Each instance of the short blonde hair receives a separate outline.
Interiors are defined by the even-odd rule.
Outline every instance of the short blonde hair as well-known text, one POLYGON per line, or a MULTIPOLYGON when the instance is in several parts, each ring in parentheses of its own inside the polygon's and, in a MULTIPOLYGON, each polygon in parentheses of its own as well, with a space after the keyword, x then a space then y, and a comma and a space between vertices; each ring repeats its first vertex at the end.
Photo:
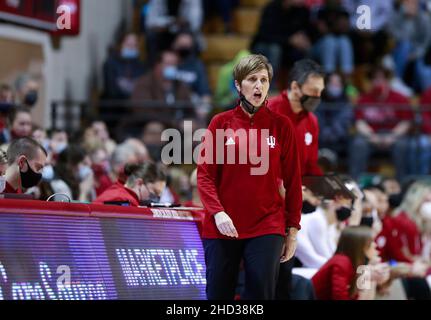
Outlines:
POLYGON ((233 73, 233 77, 240 85, 244 79, 250 74, 265 69, 268 71, 269 81, 271 81, 273 77, 273 68, 266 57, 260 54, 252 54, 241 58, 234 68, 233 73))
POLYGON ((420 208, 426 197, 431 191, 431 184, 427 181, 417 181, 411 185, 404 196, 403 200, 399 207, 397 208, 396 213, 404 212, 420 226, 421 220, 419 214, 420 208))

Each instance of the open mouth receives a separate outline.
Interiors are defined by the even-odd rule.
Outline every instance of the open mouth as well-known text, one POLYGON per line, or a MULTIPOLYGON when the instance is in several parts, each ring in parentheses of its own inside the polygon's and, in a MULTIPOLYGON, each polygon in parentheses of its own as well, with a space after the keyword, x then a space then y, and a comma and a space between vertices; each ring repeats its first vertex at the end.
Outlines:
POLYGON ((254 96, 254 98, 259 99, 263 98, 262 97, 262 94, 260 93, 255 93, 254 96))

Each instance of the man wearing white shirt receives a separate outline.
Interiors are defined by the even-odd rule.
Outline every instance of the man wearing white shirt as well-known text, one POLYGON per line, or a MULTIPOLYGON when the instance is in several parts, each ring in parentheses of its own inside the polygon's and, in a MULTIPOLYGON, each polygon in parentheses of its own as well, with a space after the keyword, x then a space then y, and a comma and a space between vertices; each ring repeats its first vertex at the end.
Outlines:
POLYGON ((334 200, 325 201, 322 205, 318 207, 314 213, 306 215, 302 215, 301 223, 302 229, 298 236, 298 244, 296 256, 306 268, 320 268, 327 260, 333 256, 337 243, 339 231, 337 227, 339 225, 341 226, 351 215, 351 200, 339 197, 334 200))

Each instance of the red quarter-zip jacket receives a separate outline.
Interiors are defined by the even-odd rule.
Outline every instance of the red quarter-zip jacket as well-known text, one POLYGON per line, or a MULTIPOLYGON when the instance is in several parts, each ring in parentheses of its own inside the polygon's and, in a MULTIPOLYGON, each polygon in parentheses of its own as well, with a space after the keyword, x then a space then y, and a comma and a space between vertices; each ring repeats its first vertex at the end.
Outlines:
POLYGON ((103 204, 106 202, 114 202, 118 201, 125 202, 129 202, 130 206, 136 207, 139 206, 139 199, 137 194, 132 190, 126 187, 122 183, 118 182, 107 189, 100 195, 94 200, 94 203, 103 204))
POLYGON ((308 175, 316 175, 320 176, 324 174, 318 165, 318 150, 319 128, 317 117, 312 112, 302 111, 296 115, 293 111, 286 91, 283 91, 281 94, 269 100, 268 104, 268 108, 274 112, 287 116, 293 124, 296 132, 297 143, 300 155, 301 168, 303 176, 308 175))
POLYGON ((219 212, 224 211, 231 217, 239 235, 239 239, 244 239, 271 234, 285 235, 285 227, 291 227, 300 228, 301 209, 302 205, 301 174, 294 129, 289 119, 271 111, 265 105, 251 118, 238 106, 234 109, 217 115, 212 119, 202 143, 201 158, 211 153, 214 160, 217 154, 217 129, 230 129, 234 130, 223 137, 221 147, 224 151, 224 158, 226 162, 228 150, 235 152, 236 162, 232 164, 202 163, 198 163, 198 188, 206 213, 203 228, 203 238, 212 239, 216 238, 225 239, 229 238, 220 234, 215 223, 214 215, 219 212), (252 164, 249 158, 245 164, 239 164, 240 155, 249 155, 253 148, 247 148, 248 143, 244 143, 244 135, 240 133, 239 129, 244 129, 248 136, 256 134, 253 139, 248 139, 250 144, 257 145, 257 156, 267 149, 268 159, 268 171, 263 175, 252 175, 250 170, 261 166, 252 164), (285 201, 280 195, 277 181, 281 175, 286 191, 285 201), (267 129, 269 137, 265 139, 262 129, 267 129))

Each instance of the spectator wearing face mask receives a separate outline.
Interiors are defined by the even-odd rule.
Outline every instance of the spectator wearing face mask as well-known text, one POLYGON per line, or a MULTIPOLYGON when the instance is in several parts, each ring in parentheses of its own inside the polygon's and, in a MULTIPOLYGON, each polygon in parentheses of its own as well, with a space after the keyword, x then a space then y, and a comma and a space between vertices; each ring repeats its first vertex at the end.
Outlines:
POLYGON ((53 154, 53 158, 56 159, 60 153, 64 151, 68 146, 69 142, 68 134, 63 130, 53 130, 50 135, 51 139, 50 140, 50 150, 51 150, 53 154))
POLYGON ((178 71, 190 74, 188 84, 191 86, 192 92, 202 99, 211 102, 211 94, 208 81, 206 70, 204 65, 198 56, 197 47, 192 33, 188 32, 180 32, 175 39, 172 48, 179 56, 179 60, 178 71))
POLYGON ((7 150, 8 167, 5 174, 6 178, 6 185, 3 193, 22 193, 27 189, 34 187, 41 181, 42 175, 42 171, 46 163, 47 153, 39 143, 33 139, 28 137, 25 137, 14 140, 10 145, 7 150))
POLYGON ((381 182, 380 184, 384 191, 388 196, 395 195, 399 195, 402 193, 402 189, 400 184, 399 181, 394 178, 388 177, 384 177, 381 182))
POLYGON ((212 100, 206 69, 198 55, 198 51, 196 41, 192 33, 188 32, 182 32, 177 35, 174 41, 172 48, 178 54, 180 61, 178 67, 177 76, 184 79, 187 84, 189 85, 193 95, 193 100, 195 104, 195 115, 206 123, 207 117, 212 108, 211 104, 212 100))
POLYGON ((381 256, 384 261, 395 261, 399 262, 412 263, 413 261, 410 257, 405 254, 406 248, 401 236, 401 232, 399 224, 393 217, 394 206, 390 204, 388 196, 384 193, 380 187, 371 187, 366 189, 371 191, 376 196, 377 202, 377 208, 378 218, 381 220, 382 226, 381 232, 376 236, 376 242, 381 256))
POLYGON ((155 101, 164 102, 167 104, 172 104, 178 101, 191 101, 191 93, 189 87, 186 82, 176 78, 179 61, 179 58, 176 52, 172 51, 163 51, 160 55, 152 71, 144 75, 138 79, 132 95, 132 101, 144 103, 146 101, 155 101))
MULTIPOLYGON (((313 113, 320 103, 322 92, 325 86, 323 69, 314 61, 308 59, 304 59, 296 62, 290 72, 288 82, 288 89, 268 101, 268 108, 272 111, 288 117, 293 125, 295 132, 295 137, 298 150, 301 169, 300 176, 311 175, 323 175, 322 171, 318 165, 318 150, 319 128, 317 117, 313 113)), ((280 273, 278 282, 277 299, 288 299, 288 290, 283 289, 283 286, 290 287, 289 281, 293 264, 293 259, 287 262, 280 264, 280 273)), ((281 193, 285 192, 281 189, 281 193)))
POLYGON ((350 129, 353 124, 353 109, 346 94, 346 89, 344 81, 340 74, 336 73, 333 73, 327 76, 326 88, 322 94, 322 103, 315 113, 318 119, 320 129, 319 136, 319 148, 327 148, 337 153, 338 157, 347 157, 348 155, 346 151, 348 148, 350 129))
POLYGON ((378 206, 378 201, 376 195, 372 191, 363 189, 364 197, 362 200, 362 207, 363 207, 361 220, 360 225, 369 227, 373 229, 374 235, 375 237, 381 232, 382 228, 381 222, 378 216, 377 208, 378 206))
POLYGON ((54 177, 53 163, 54 165, 53 155, 52 151, 50 147, 50 139, 48 138, 47 131, 37 125, 33 124, 32 134, 32 138, 42 145, 48 154, 46 164, 42 171, 42 183, 38 187, 38 189, 44 189, 40 197, 35 197, 38 199, 42 199, 46 200, 53 192, 49 185, 54 177))
POLYGON ((108 99, 115 100, 122 99, 129 99, 134 89, 136 79, 146 72, 143 64, 140 60, 140 55, 137 34, 129 33, 124 35, 120 42, 120 48, 110 56, 103 66, 104 74, 104 83, 105 85, 103 98, 108 99))
POLYGON ((288 117, 294 125, 298 148, 300 154, 301 172, 302 176, 307 175, 322 175, 322 172, 318 165, 318 152, 319 126, 317 118, 313 113, 321 103, 321 95, 325 87, 323 69, 315 62, 309 59, 305 59, 296 62, 289 76, 289 80, 288 89, 284 91, 278 96, 269 100, 268 104, 268 108, 273 111, 288 117))
POLYGON ((379 66, 374 68, 370 74, 371 83, 372 87, 370 91, 359 98, 357 107, 355 110, 355 127, 357 132, 351 143, 349 154, 350 175, 355 179, 367 171, 368 163, 370 156, 378 151, 390 154, 396 169, 398 180, 401 180, 407 174, 407 154, 409 146, 409 141, 407 137, 414 117, 409 101, 407 98, 391 89, 389 84, 390 72, 383 67, 379 66))
POLYGON ((350 218, 352 212, 351 208, 352 204, 350 199, 339 197, 334 200, 323 202, 314 213, 302 216, 302 229, 298 236, 298 247, 296 256, 305 268, 320 268, 334 253, 338 237, 337 224, 344 223, 350 218))
POLYGON ((1 148, 6 151, 9 143, 13 140, 24 137, 30 137, 32 133, 32 121, 31 112, 28 108, 23 106, 19 106, 12 109, 8 115, 7 123, 8 127, 2 131, 2 139, 4 143, 1 148))
POLYGON ((57 160, 56 166, 54 167, 55 177, 51 184, 55 193, 62 193, 67 195, 70 199, 82 202, 91 202, 91 200, 95 198, 94 181, 94 174, 91 168, 91 161, 84 149, 76 145, 70 145, 62 152, 61 152, 57 160))
POLYGON ((36 78, 28 74, 21 74, 17 79, 15 83, 15 88, 17 103, 20 105, 25 106, 31 108, 37 104, 39 96, 40 85, 36 78))
POLYGON ((127 179, 125 184, 118 182, 109 188, 98 197, 95 199, 94 203, 105 204, 124 203, 136 207, 142 205, 144 201, 159 202, 157 201, 166 185, 166 175, 160 167, 153 163, 149 162, 142 164, 127 164, 124 169, 127 179))

